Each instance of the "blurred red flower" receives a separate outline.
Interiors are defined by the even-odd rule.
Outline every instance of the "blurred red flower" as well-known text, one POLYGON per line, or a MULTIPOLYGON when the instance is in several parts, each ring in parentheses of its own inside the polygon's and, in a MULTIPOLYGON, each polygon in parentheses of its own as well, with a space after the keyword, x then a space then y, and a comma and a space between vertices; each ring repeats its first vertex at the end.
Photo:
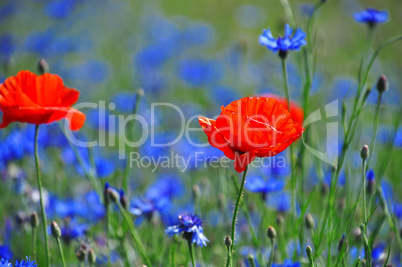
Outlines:
MULTIPOLYGON (((293 120, 297 122, 302 125, 304 120, 304 111, 296 102, 291 100, 290 103, 291 107, 290 112, 293 120)), ((277 100, 289 110, 286 98, 273 94, 268 93, 261 95, 264 97, 273 98, 277 100)))
POLYGON ((276 99, 264 97, 246 97, 231 103, 227 106, 221 108, 221 113, 215 120, 204 117, 199 117, 199 123, 208 137, 210 145, 219 149, 230 159, 235 160, 234 167, 237 172, 241 172, 245 170, 247 165, 251 163, 256 157, 271 157, 283 151, 291 144, 300 137, 304 129, 299 123, 293 120, 288 110, 281 104, 276 99))
POLYGON ((69 121, 69 128, 74 131, 78 130, 83 126, 85 119, 85 115, 81 112, 71 107, 79 98, 79 92, 71 88, 65 87, 61 78, 57 75, 47 73, 39 76, 29 71, 20 71, 17 75, 6 79, 4 83, 0 85, 0 109, 3 113, 2 121, 0 124, 0 128, 4 128, 13 122, 24 122, 39 125, 39 124, 50 123, 65 118, 69 121))

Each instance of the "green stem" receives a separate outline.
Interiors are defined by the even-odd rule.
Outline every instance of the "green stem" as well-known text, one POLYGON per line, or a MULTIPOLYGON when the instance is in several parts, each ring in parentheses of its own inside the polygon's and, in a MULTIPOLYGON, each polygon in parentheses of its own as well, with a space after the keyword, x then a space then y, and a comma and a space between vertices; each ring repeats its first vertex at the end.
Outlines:
POLYGON ((191 241, 192 240, 188 240, 188 244, 189 252, 192 264, 193 267, 196 267, 195 260, 194 252, 193 247, 191 241))
POLYGON ((35 158, 36 171, 37 175, 37 179, 40 196, 40 201, 42 217, 42 222, 44 234, 45 241, 46 261, 46 266, 50 267, 49 253, 48 242, 47 227, 46 220, 46 216, 43 199, 41 178, 39 165, 38 146, 38 135, 39 125, 36 125, 35 128, 34 150, 35 158))
POLYGON ((32 227, 32 247, 33 255, 34 259, 37 259, 36 250, 36 242, 37 244, 36 235, 36 228, 32 227))
POLYGON ((106 233, 106 237, 107 255, 107 264, 109 267, 111 266, 110 257, 110 252, 109 241, 110 237, 109 228, 109 209, 108 205, 107 200, 104 200, 105 208, 105 215, 106 233))
MULTIPOLYGON (((246 168, 243 174, 242 180, 238 194, 236 203, 234 211, 232 220, 231 233, 232 244, 230 248, 230 258, 232 258, 234 244, 235 238, 235 234, 236 218, 238 211, 239 206, 241 201, 242 194, 246 176, 248 168, 246 165, 246 168)), ((231 261, 230 262, 231 264, 231 261)))
MULTIPOLYGON (((129 162, 130 158, 130 153, 129 154, 127 157, 126 163, 123 176, 123 190, 127 193, 125 194, 129 194, 128 189, 128 179, 130 172, 130 166, 129 162)), ((143 92, 141 89, 137 91, 135 104, 134 104, 133 108, 132 115, 136 115, 138 110, 139 102, 143 93, 143 92)), ((134 129, 135 129, 135 121, 130 125, 129 130, 129 135, 128 135, 131 140, 132 141, 134 129)), ((133 148, 130 152, 134 152, 134 150, 133 148)))
MULTIPOLYGON (((293 215, 296 216, 296 207, 295 203, 296 199, 296 184, 294 172, 294 150, 293 145, 290 145, 290 153, 291 173, 291 179, 292 199, 291 204, 293 215)), ((286 64, 286 58, 283 58, 281 62, 282 62, 283 83, 284 83, 284 91, 286 99, 289 112, 290 112, 291 108, 288 79, 286 64)))
POLYGON ((119 201, 115 203, 118 205, 119 209, 123 216, 128 226, 129 226, 130 232, 138 248, 141 255, 142 259, 147 265, 148 266, 152 266, 151 262, 140 239, 128 214, 127 213, 127 212, 122 206, 119 201))
POLYGON ((380 111, 383 94, 381 93, 380 92, 377 102, 375 114, 374 125, 373 133, 369 147, 371 151, 370 152, 367 164, 367 168, 369 168, 374 150, 375 145, 376 141, 376 137, 378 129, 379 123, 380 111))
POLYGON ((177 245, 176 243, 172 245, 171 248, 171 267, 175 267, 176 266, 175 263, 175 255, 178 244, 177 245))
POLYGON ((274 237, 271 241, 272 248, 271 251, 268 264, 267 266, 270 267, 272 266, 274 260, 275 246, 275 239, 274 237))
POLYGON ((63 252, 62 247, 60 240, 60 238, 56 238, 57 243, 59 250, 62 262, 63 267, 65 267, 66 266, 63 252))
MULTIPOLYGON (((367 220, 367 216, 366 199, 366 165, 366 159, 363 159, 362 176, 363 182, 362 180, 363 186, 362 190, 363 192, 363 202, 364 216, 364 220, 365 228, 366 230, 367 220)), ((366 234, 367 236, 367 233, 366 234)))

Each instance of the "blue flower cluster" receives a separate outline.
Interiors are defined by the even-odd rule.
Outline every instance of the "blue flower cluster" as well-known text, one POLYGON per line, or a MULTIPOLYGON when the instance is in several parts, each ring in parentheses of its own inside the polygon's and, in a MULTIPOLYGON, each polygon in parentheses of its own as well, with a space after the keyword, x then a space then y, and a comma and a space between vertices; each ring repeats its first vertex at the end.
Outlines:
POLYGON ((287 23, 285 26, 285 32, 284 37, 279 36, 279 37, 275 39, 272 34, 270 29, 264 29, 262 34, 260 35, 259 40, 260 44, 275 52, 279 51, 281 57, 281 53, 286 57, 287 52, 290 50, 299 50, 303 46, 307 44, 305 40, 306 35, 299 27, 293 35, 293 31, 287 23))
POLYGON ((203 247, 201 246, 206 246, 206 242, 210 241, 204 236, 203 231, 203 226, 202 221, 197 215, 193 214, 183 214, 178 216, 178 222, 176 225, 168 227, 165 231, 171 238, 173 235, 183 233, 183 237, 189 241, 189 242, 194 243, 198 246, 203 247))
POLYGON ((0 257, 0 267, 37 267, 37 263, 36 265, 35 261, 31 261, 29 257, 26 257, 26 260, 23 260, 19 262, 20 261, 16 260, 14 266, 11 261, 0 257))
POLYGON ((375 9, 371 8, 367 8, 367 9, 361 11, 354 14, 354 17, 357 22, 368 24, 371 28, 372 27, 379 23, 384 23, 388 21, 388 12, 384 10, 383 11, 379 11, 375 9))

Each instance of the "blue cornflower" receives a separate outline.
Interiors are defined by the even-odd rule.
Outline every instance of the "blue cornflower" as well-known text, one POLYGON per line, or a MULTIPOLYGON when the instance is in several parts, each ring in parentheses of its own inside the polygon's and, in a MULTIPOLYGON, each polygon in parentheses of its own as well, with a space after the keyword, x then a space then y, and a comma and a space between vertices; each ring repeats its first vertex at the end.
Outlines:
POLYGON ((12 262, 11 264, 8 260, 1 258, 0 261, 0 267, 12 267, 12 262))
POLYGON ((247 182, 245 184, 246 189, 247 189, 252 192, 266 194, 273 192, 281 191, 285 186, 285 181, 282 179, 276 180, 278 179, 269 179, 265 180, 260 176, 256 175, 252 175, 247 178, 247 182))
POLYGON ((35 261, 30 261, 32 260, 28 257, 26 257, 26 260, 23 260, 20 262, 17 260, 15 263, 14 267, 37 267, 37 264, 35 264, 35 261))
POLYGON ((299 50, 301 46, 308 44, 305 40, 306 35, 299 27, 296 31, 292 36, 293 31, 287 23, 285 26, 285 33, 284 37, 279 36, 277 39, 274 38, 269 27, 266 31, 265 28, 259 38, 260 44, 265 46, 269 49, 275 52, 279 51, 279 56, 282 58, 286 58, 287 54, 289 50, 299 50))
POLYGON ((224 75, 223 67, 221 63, 216 60, 192 59, 187 59, 183 60, 178 63, 178 75, 188 86, 193 87, 197 87, 209 85, 214 84, 222 79, 224 75))
POLYGON ((166 229, 165 232, 167 234, 171 237, 176 234, 179 234, 183 232, 183 237, 192 243, 196 243, 199 247, 206 246, 206 242, 210 241, 204 236, 203 231, 202 221, 197 215, 193 214, 184 214, 179 216, 179 221, 177 225, 171 226, 166 229))
POLYGON ((364 23, 368 24, 370 27, 374 27, 375 25, 379 23, 383 23, 387 22, 388 18, 388 13, 386 10, 380 11, 377 10, 372 8, 367 8, 367 9, 354 13, 354 18, 357 22, 364 23))
POLYGON ((284 261, 283 264, 275 264, 275 263, 271 266, 274 267, 300 267, 302 266, 300 262, 292 262, 292 260, 288 259, 284 261))
POLYGON ((13 253, 9 246, 5 245, 1 245, 0 243, 0 260, 1 258, 4 259, 9 260, 13 257, 13 253))
POLYGON ((373 182, 375 179, 375 174, 373 169, 370 169, 366 174, 366 178, 368 182, 373 182))

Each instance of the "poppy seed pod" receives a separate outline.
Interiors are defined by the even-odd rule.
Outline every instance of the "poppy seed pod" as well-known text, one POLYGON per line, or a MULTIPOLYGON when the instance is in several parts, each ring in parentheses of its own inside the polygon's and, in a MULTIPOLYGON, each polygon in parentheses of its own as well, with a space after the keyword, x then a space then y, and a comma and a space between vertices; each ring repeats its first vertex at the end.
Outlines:
POLYGON ((276 230, 271 226, 269 226, 267 232, 268 237, 272 240, 275 239, 277 234, 276 235, 276 230))
POLYGON ((368 158, 369 154, 369 147, 366 145, 365 144, 361 150, 360 154, 362 159, 365 160, 368 158))
POLYGON ((38 213, 34 212, 30 215, 30 224, 32 228, 34 228, 38 227, 39 223, 39 219, 37 214, 38 213))
POLYGON ((230 236, 228 234, 226 237, 225 235, 224 242, 225 246, 226 244, 227 249, 229 249, 232 245, 232 240, 230 236))
POLYGON ((378 90, 380 94, 386 92, 388 89, 388 82, 387 78, 383 73, 379 78, 377 82, 377 90, 378 90))
POLYGON ((53 237, 58 238, 62 237, 61 236, 61 230, 57 223, 54 221, 52 221, 51 226, 51 232, 53 236, 53 237))

